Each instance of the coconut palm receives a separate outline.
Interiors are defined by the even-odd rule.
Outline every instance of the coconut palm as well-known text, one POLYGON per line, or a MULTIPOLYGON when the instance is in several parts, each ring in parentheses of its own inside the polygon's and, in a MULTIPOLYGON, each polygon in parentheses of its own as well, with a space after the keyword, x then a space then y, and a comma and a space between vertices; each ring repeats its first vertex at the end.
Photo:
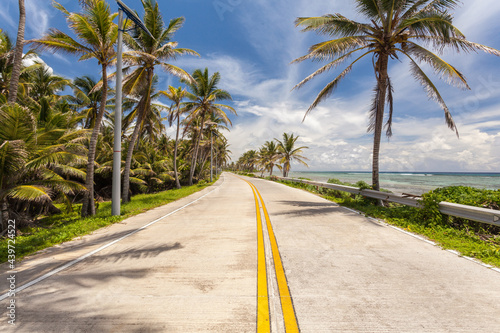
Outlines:
POLYGON ((187 98, 192 101, 186 103, 186 108, 190 113, 189 118, 190 122, 197 120, 201 120, 200 130, 195 137, 195 143, 189 179, 189 184, 193 185, 193 178, 197 162, 199 148, 205 123, 206 115, 212 113, 224 120, 227 123, 231 123, 227 115, 224 110, 227 110, 236 115, 236 111, 230 106, 215 103, 216 101, 227 100, 232 100, 231 95, 226 91, 218 88, 217 86, 221 79, 219 72, 216 72, 209 77, 208 68, 203 71, 200 69, 195 70, 193 74, 194 82, 184 81, 191 91, 187 93, 187 98))
POLYGON ((331 14, 320 17, 305 17, 296 19, 297 26, 303 27, 303 31, 312 31, 334 38, 311 46, 308 54, 295 60, 297 62, 309 59, 330 61, 306 78, 295 87, 299 87, 318 75, 335 68, 349 59, 355 58, 339 75, 322 89, 307 111, 306 115, 320 103, 333 93, 343 78, 352 71, 354 65, 365 57, 370 57, 374 67, 376 83, 374 90, 374 97, 370 112, 368 132, 374 132, 372 179, 374 189, 379 190, 379 151, 384 119, 384 109, 387 103, 389 110, 386 125, 386 136, 392 136, 393 87, 387 70, 391 59, 399 61, 399 55, 409 59, 411 74, 425 89, 430 99, 435 100, 444 111, 446 124, 459 135, 449 109, 434 84, 420 66, 421 63, 429 65, 438 76, 443 78, 448 82, 460 88, 469 88, 465 78, 457 69, 445 61, 438 55, 448 48, 457 52, 469 52, 479 50, 499 56, 500 52, 492 48, 471 42, 453 25, 453 17, 449 11, 456 7, 458 0, 393 0, 389 1, 375 0, 355 0, 358 12, 366 17, 368 23, 360 23, 349 19, 340 14, 331 14), (437 49, 437 54, 427 49, 427 45, 437 49))
POLYGON ((40 66, 33 70, 29 72, 29 77, 28 94, 30 98, 36 101, 45 96, 51 96, 65 89, 66 87, 71 85, 73 83, 71 81, 60 76, 53 75, 47 66, 40 64, 40 66))
POLYGON ((168 118, 170 126, 176 121, 176 136, 175 141, 173 161, 174 175, 177 188, 181 188, 177 168, 177 157, 179 137, 180 127, 180 118, 183 111, 181 108, 181 101, 185 98, 187 91, 181 87, 175 88, 169 85, 168 91, 162 91, 162 94, 170 100, 172 101, 172 105, 171 105, 168 118))
MULTIPOLYGON (((154 74, 152 84, 149 90, 150 98, 150 104, 144 113, 140 124, 137 123, 137 118, 141 112, 143 96, 130 97, 126 97, 126 101, 123 106, 124 110, 126 105, 130 111, 124 118, 122 124, 123 131, 130 138, 134 136, 134 132, 136 132, 137 137, 136 141, 141 138, 147 138, 151 140, 156 140, 162 136, 166 126, 163 123, 165 119, 161 114, 162 111, 168 111, 168 107, 163 104, 151 101, 156 101, 164 94, 160 91, 157 91, 158 80, 158 76, 154 74)), ((125 110, 124 114, 128 112, 125 110)), ((136 149, 137 145, 133 148, 136 149)))
POLYGON ((80 114, 84 115, 83 126, 85 128, 94 128, 96 119, 99 111, 99 104, 102 99, 102 89, 94 89, 98 83, 98 82, 89 76, 82 76, 74 79, 72 84, 73 90, 73 95, 69 99, 75 109, 79 110, 80 114))
POLYGON ((64 8, 61 4, 54 2, 54 6, 62 12, 66 17, 69 27, 77 36, 78 40, 73 39, 72 37, 65 33, 56 29, 52 29, 40 39, 34 41, 35 45, 43 50, 48 50, 54 52, 64 52, 80 56, 79 61, 95 58, 101 66, 102 76, 102 93, 99 108, 90 140, 89 144, 87 168, 86 185, 87 191, 84 196, 81 214, 83 217, 95 214, 94 189, 94 166, 96 147, 97 142, 102 120, 105 112, 108 87, 108 78, 107 69, 115 57, 114 45, 116 41, 118 30, 116 24, 112 23, 117 14, 111 14, 109 5, 103 0, 85 0, 84 3, 83 13, 71 13, 64 8))
POLYGON ((278 147, 275 142, 276 141, 266 141, 264 145, 261 148, 259 152, 261 156, 261 162, 264 168, 264 171, 268 171, 270 172, 270 176, 272 176, 273 170, 274 167, 276 163, 280 156, 279 149, 278 151, 278 147))
POLYGON ((15 103, 17 96, 18 87, 21 70, 23 54, 25 27, 26 16, 25 11, 25 4, 24 0, 19 0, 19 23, 18 28, 17 39, 15 48, 14 53, 14 57, 12 74, 10 83, 9 92, 8 103, 11 104, 15 103))
POLYGON ((195 51, 183 48, 177 48, 177 42, 172 41, 173 35, 183 26, 184 18, 180 17, 171 20, 168 26, 165 26, 157 2, 153 0, 142 0, 145 11, 144 22, 151 35, 142 30, 138 30, 135 36, 125 35, 123 39, 131 50, 123 54, 124 63, 130 66, 124 70, 128 71, 132 66, 136 68, 124 78, 123 93, 141 97, 138 104, 135 129, 131 137, 126 159, 125 169, 123 173, 123 181, 122 202, 130 201, 129 192, 129 178, 131 163, 134 147, 144 120, 150 110, 155 66, 159 66, 166 72, 187 80, 192 80, 189 74, 179 67, 166 63, 184 54, 199 55, 195 51))
POLYGON ((231 160, 230 154, 232 153, 230 149, 229 151, 229 147, 228 140, 224 137, 222 136, 218 138, 216 147, 217 147, 216 151, 217 151, 216 159, 218 162, 219 167, 224 167, 228 165, 230 158, 231 160))
POLYGON ((62 112, 55 107, 35 114, 28 109, 17 104, 12 105, 7 104, 0 108, 0 198, 1 218, 4 229, 7 220, 12 214, 16 214, 13 204, 18 207, 17 212, 29 212, 31 205, 36 204, 48 207, 56 195, 65 196, 86 189, 80 183, 71 179, 84 179, 86 174, 77 167, 78 163, 85 162, 83 142, 86 138, 85 130, 74 130, 79 119, 69 112, 62 112))
MULTIPOLYGON (((13 45, 9 35, 0 29, 0 93, 8 97, 14 64, 15 45, 13 45)), ((23 61, 21 61, 21 66, 19 79, 17 85, 19 91, 25 94, 28 89, 29 75, 32 70, 35 70, 41 66, 36 63, 27 67, 23 66, 23 61)), ((36 54, 33 50, 29 50, 22 56, 22 60, 32 60, 36 54)))
POLYGON ((308 166, 304 160, 307 160, 307 158, 301 155, 303 149, 307 149, 309 147, 303 146, 295 148, 295 144, 299 137, 300 136, 294 136, 294 134, 283 133, 282 140, 275 139, 278 144, 278 150, 280 154, 280 161, 283 165, 282 164, 283 177, 288 177, 289 172, 291 167, 291 162, 295 160, 296 161, 306 166, 308 166))
POLYGON ((247 151, 239 158, 237 162, 238 168, 240 170, 252 172, 255 170, 255 166, 258 162, 259 158, 258 156, 258 152, 255 150, 251 150, 247 151))

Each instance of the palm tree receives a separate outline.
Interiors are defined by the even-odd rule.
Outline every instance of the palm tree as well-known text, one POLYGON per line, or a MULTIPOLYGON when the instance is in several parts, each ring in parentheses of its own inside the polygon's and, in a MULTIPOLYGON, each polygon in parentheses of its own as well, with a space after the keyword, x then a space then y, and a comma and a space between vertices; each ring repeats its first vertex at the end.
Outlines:
POLYGON ((261 147, 260 152, 263 167, 264 165, 264 171, 267 171, 266 170, 270 172, 270 176, 272 176, 274 166, 275 166, 276 162, 279 158, 280 156, 279 152, 278 147, 275 142, 276 141, 266 141, 266 143, 261 147))
POLYGON ((217 155, 216 159, 218 162, 219 167, 227 167, 227 163, 228 165, 230 158, 231 160, 230 154, 233 153, 229 149, 230 144, 229 146, 227 139, 222 136, 218 138, 217 150, 217 155))
MULTIPOLYGON (((9 90, 14 67, 14 62, 15 48, 9 36, 5 32, 0 29, 0 93, 7 97, 9 94, 9 90)), ((27 67, 23 67, 23 60, 21 63, 20 74, 17 85, 21 92, 26 92, 28 89, 28 85, 29 75, 32 70, 35 70, 41 66, 36 63, 27 67)), ((22 60, 32 59, 36 55, 33 50, 29 50, 22 56, 22 60)))
POLYGON ((7 220, 11 214, 16 214, 11 204, 20 208, 16 211, 26 214, 33 203, 47 207, 51 204, 53 198, 58 194, 64 196, 85 189, 80 183, 70 179, 84 179, 86 174, 77 168, 76 163, 85 162, 83 142, 86 138, 85 130, 74 130, 79 119, 70 112, 62 112, 56 108, 50 108, 42 112, 35 114, 17 104, 12 105, 6 104, 0 108, 0 194, 1 224, 4 231, 7 220))
POLYGON ((172 101, 172 105, 171 105, 168 118, 170 126, 176 121, 177 125, 176 130, 176 136, 175 141, 173 162, 174 174, 177 189, 181 188, 177 168, 177 156, 178 146, 180 127, 180 117, 183 111, 181 108, 181 101, 185 98, 187 91, 181 87, 175 88, 169 85, 168 91, 162 91, 163 95, 172 101))
POLYGON ((73 90, 73 95, 69 99, 75 109, 79 110, 84 117, 83 124, 83 128, 94 128, 97 116, 99 112, 99 106, 102 99, 102 89, 94 89, 98 83, 91 76, 82 76, 74 79, 72 84, 73 90))
POLYGON ((255 170, 255 166, 258 162, 258 155, 257 151, 253 150, 248 150, 250 151, 247 151, 239 158, 237 162, 238 166, 239 169, 245 171, 252 172, 255 170))
POLYGON ((40 64, 40 66, 29 73, 29 83, 28 94, 30 98, 36 101, 45 96, 51 96, 63 90, 68 86, 72 84, 71 81, 60 76, 54 75, 52 74, 47 66, 40 64))
POLYGON ((135 145, 146 114, 150 109, 155 66, 159 66, 167 72, 181 78, 188 80, 192 80, 189 74, 179 67, 167 63, 165 62, 176 58, 181 55, 187 54, 198 55, 195 51, 183 48, 176 48, 177 42, 171 41, 176 31, 182 27, 184 20, 182 17, 172 19, 167 27, 164 26, 163 19, 156 1, 152 0, 142 0, 145 11, 144 20, 145 25, 153 37, 153 38, 143 30, 139 30, 134 38, 129 35, 125 35, 124 39, 131 51, 125 52, 123 56, 125 63, 132 67, 137 68, 125 77, 123 88, 124 94, 140 96, 140 100, 138 104, 136 124, 128 148, 124 172, 123 173, 123 182, 122 201, 127 203, 130 199, 129 194, 129 178, 132 156, 135 145))
POLYGON ((204 71, 200 69, 195 70, 193 74, 194 82, 185 81, 191 92, 186 95, 192 101, 186 103, 186 108, 190 113, 189 117, 191 122, 201 118, 200 130, 197 136, 195 143, 189 179, 189 185, 193 185, 193 178, 197 162, 199 148, 205 123, 206 115, 212 113, 223 119, 227 123, 231 123, 224 110, 228 110, 232 113, 236 115, 236 111, 230 106, 215 103, 216 101, 227 100, 232 100, 232 96, 228 92, 217 87, 220 80, 220 75, 218 71, 209 76, 207 67, 204 71))
POLYGON ((281 141, 277 139, 275 139, 278 143, 278 150, 280 154, 280 163, 283 163, 282 169, 283 173, 283 177, 288 177, 289 172, 291 167, 291 161, 295 160, 304 165, 308 166, 304 160, 307 160, 307 158, 301 155, 303 149, 307 149, 309 147, 303 146, 295 148, 295 144, 299 137, 300 136, 294 136, 294 134, 283 133, 283 137, 281 141))
POLYGON ((389 61, 402 55, 409 59, 411 74, 425 89, 430 99, 435 100, 444 111, 446 123, 449 128, 458 132, 450 112, 436 87, 418 64, 421 63, 428 64, 438 75, 457 87, 469 89, 465 77, 454 67, 423 46, 431 45, 441 52, 448 47, 457 52, 463 51, 467 53, 472 51, 481 50, 500 57, 500 52, 492 48, 471 42, 452 24, 453 18, 449 11, 457 6, 458 0, 402 0, 380 1, 355 0, 358 12, 366 17, 369 23, 359 23, 351 20, 338 13, 317 17, 297 18, 296 25, 303 27, 303 31, 312 31, 335 38, 311 46, 308 54, 293 61, 298 62, 308 59, 328 60, 329 62, 306 78, 295 87, 299 87, 318 75, 335 68, 355 55, 354 60, 332 81, 322 89, 307 111, 305 116, 321 102, 334 92, 339 83, 352 69, 354 65, 364 57, 370 56, 374 67, 376 82, 373 102, 370 112, 368 131, 374 133, 372 176, 373 188, 379 191, 379 157, 380 143, 383 126, 385 105, 389 105, 389 115, 385 126, 387 137, 392 135, 393 95, 393 88, 388 72, 389 61))
POLYGON ((102 93, 99 108, 90 140, 89 145, 86 181, 86 185, 87 191, 84 196, 81 213, 82 217, 95 214, 94 189, 94 166, 96 147, 97 142, 102 120, 105 112, 108 87, 108 78, 107 69, 115 57, 114 45, 116 41, 118 30, 116 24, 112 23, 117 14, 111 14, 109 5, 103 0, 87 0, 82 2, 84 3, 83 13, 71 13, 65 9, 62 5, 55 2, 54 6, 62 12, 66 17, 69 27, 77 36, 79 41, 74 39, 65 33, 56 29, 51 29, 49 33, 34 42, 40 49, 55 52, 64 52, 80 56, 79 61, 95 58, 101 66, 102 76, 102 93))
POLYGON ((25 26, 26 15, 25 12, 25 4, 24 0, 19 0, 19 15, 20 13, 19 21, 17 39, 15 48, 14 53, 14 58, 12 74, 10 83, 9 92, 8 103, 11 104, 15 103, 17 96, 18 87, 20 74, 21 74, 22 56, 24 44, 25 26))

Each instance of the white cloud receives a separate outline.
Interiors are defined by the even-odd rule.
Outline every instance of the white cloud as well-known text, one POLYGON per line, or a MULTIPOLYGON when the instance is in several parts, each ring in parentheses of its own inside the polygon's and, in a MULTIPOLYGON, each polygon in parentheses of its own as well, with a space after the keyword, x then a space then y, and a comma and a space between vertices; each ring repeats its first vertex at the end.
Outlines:
POLYGON ((34 36, 39 37, 49 29, 50 22, 50 12, 52 9, 50 2, 46 1, 32 0, 27 0, 25 4, 26 6, 26 15, 28 19, 26 21, 26 27, 34 36))
MULTIPOLYGON (((374 81, 372 69, 368 66, 358 66, 350 75, 350 83, 321 104, 302 122, 305 112, 315 95, 336 72, 326 73, 309 83, 299 91, 290 92, 291 88, 320 65, 307 63, 288 65, 291 60, 306 53, 311 44, 323 39, 311 33, 302 33, 292 23, 297 16, 315 16, 339 12, 350 18, 360 19, 351 1, 287 1, 283 0, 271 1, 257 0, 251 2, 239 1, 232 12, 241 26, 241 39, 248 40, 260 59, 239 58, 234 55, 220 53, 197 59, 184 57, 176 63, 187 70, 208 67, 211 73, 219 71, 222 77, 220 86, 230 92, 235 100, 234 105, 239 115, 233 122, 234 126, 226 136, 230 141, 233 160, 249 149, 258 149, 265 141, 280 137, 285 131, 301 136, 298 144, 308 146, 304 153, 312 170, 324 171, 331 170, 371 170, 372 134, 367 134, 368 114, 374 81)), ((437 78, 433 78, 452 111, 460 132, 460 139, 446 126, 443 112, 435 102, 429 101, 421 86, 410 76, 407 62, 392 62, 390 74, 394 84, 396 105, 393 128, 394 135, 389 141, 383 137, 380 156, 380 168, 387 171, 500 171, 500 103, 496 100, 500 93, 500 70, 482 63, 479 72, 475 67, 482 58, 477 55, 457 56, 450 54, 444 58, 465 71, 473 90, 464 91, 448 86, 437 78)), ((472 39, 481 42, 477 37, 483 34, 492 36, 499 26, 496 20, 500 13, 500 2, 490 0, 482 2, 465 1, 464 7, 458 10, 455 23, 472 39)), ((305 170, 301 165, 293 165, 292 170, 305 170)), ((491 55, 488 61, 499 60, 491 55)))
MULTIPOLYGON (((15 28, 17 31, 18 22, 15 21, 13 17, 10 13, 14 12, 17 13, 16 20, 19 17, 18 2, 14 0, 2 0, 2 10, 0 10, 0 18, 3 23, 4 24, 8 25, 12 28, 15 28)), ((11 36, 11 38, 15 38, 15 36, 11 36)), ((15 39, 13 41, 15 44, 15 39)))

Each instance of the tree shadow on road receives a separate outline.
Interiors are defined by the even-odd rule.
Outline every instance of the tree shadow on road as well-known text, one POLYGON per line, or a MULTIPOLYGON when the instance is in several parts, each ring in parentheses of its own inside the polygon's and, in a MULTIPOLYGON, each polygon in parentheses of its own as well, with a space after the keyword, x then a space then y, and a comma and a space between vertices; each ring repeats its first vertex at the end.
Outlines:
POLYGON ((325 202, 323 203, 317 202, 303 201, 299 201, 283 200, 276 203, 283 205, 295 207, 299 207, 299 209, 290 209, 284 210, 280 212, 273 212, 273 215, 300 216, 309 216, 324 215, 336 212, 341 212, 341 208, 337 204, 325 202))
MULTIPOLYGON (((280 212, 273 212, 272 215, 292 216, 303 217, 318 216, 331 214, 335 213, 339 214, 348 215, 359 216, 359 214, 355 212, 348 210, 344 207, 340 206, 336 203, 324 202, 299 201, 287 200, 283 200, 281 201, 277 201, 278 204, 284 205, 290 207, 299 207, 299 209, 290 209, 284 210, 280 212)), ((382 225, 378 223, 367 218, 364 219, 364 220, 375 226, 382 227, 382 225)))

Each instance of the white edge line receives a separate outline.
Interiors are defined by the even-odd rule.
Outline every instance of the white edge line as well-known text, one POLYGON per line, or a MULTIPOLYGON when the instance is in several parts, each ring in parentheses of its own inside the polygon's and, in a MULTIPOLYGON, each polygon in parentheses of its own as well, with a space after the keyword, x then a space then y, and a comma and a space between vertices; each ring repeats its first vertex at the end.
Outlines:
MULTIPOLYGON (((167 217, 172 215, 181 210, 191 205, 205 197, 220 187, 220 185, 211 191, 207 193, 195 200, 165 215, 133 231, 128 234, 121 237, 92 251, 57 268, 21 286, 16 288, 14 292, 16 294, 21 291, 44 280, 57 273, 69 267, 74 265, 83 260, 91 256, 124 239, 129 237, 142 230, 162 220, 167 217)), ((0 296, 0 301, 4 300, 11 295, 10 291, 0 296)))

